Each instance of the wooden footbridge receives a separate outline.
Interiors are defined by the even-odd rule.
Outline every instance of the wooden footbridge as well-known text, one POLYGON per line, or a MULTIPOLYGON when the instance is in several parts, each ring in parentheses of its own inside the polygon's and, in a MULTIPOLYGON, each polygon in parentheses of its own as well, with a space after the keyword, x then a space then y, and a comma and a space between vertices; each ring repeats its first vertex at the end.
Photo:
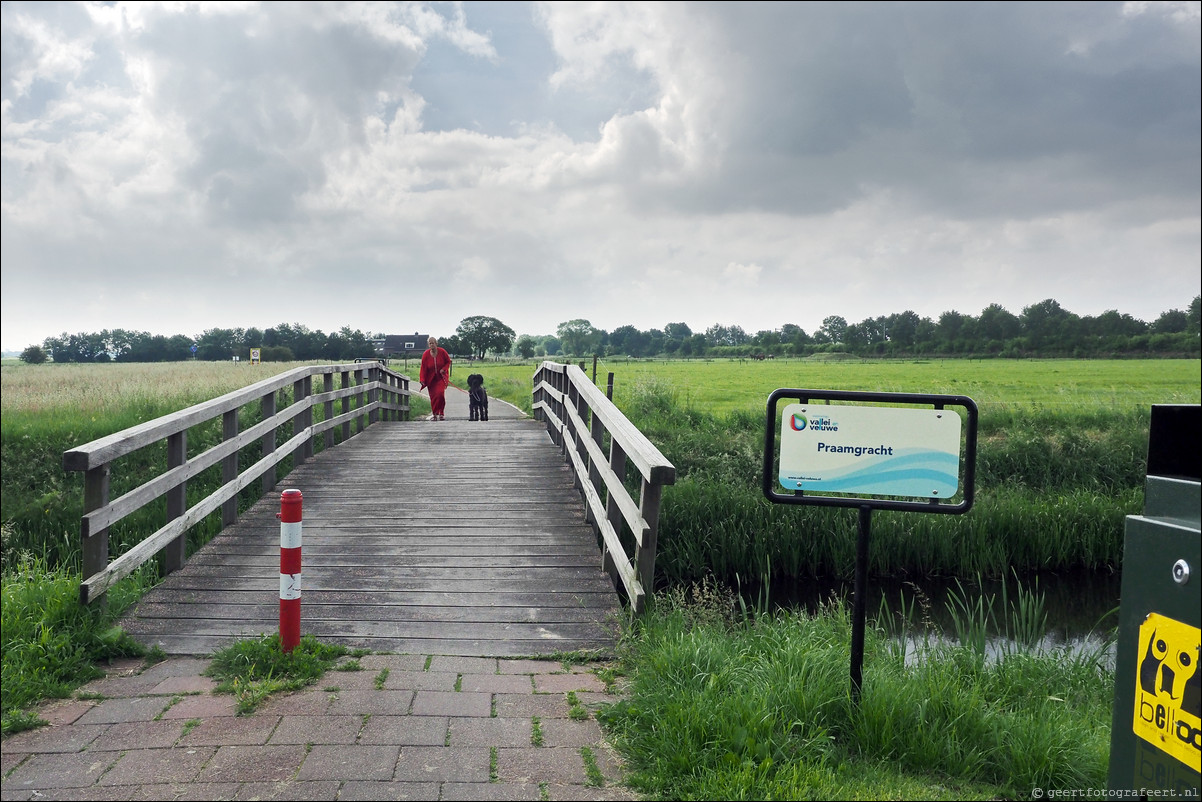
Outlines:
POLYGON ((171 654, 206 654, 239 639, 278 631, 280 587, 280 490, 297 488, 303 495, 301 632, 350 647, 402 653, 508 656, 612 649, 620 617, 639 611, 652 587, 660 490, 674 481, 674 469, 577 367, 544 362, 533 376, 535 420, 494 400, 487 423, 468 420, 467 394, 449 389, 447 421, 410 420, 409 378, 376 362, 301 368, 69 451, 63 456, 66 469, 85 471, 83 604, 94 602, 117 581, 157 555, 165 578, 125 615, 122 624, 137 640, 171 654), (116 559, 108 559, 108 530, 128 515, 166 497, 166 523, 116 559), (166 446, 165 470, 115 499, 108 497, 123 456, 166 446), (222 522, 222 532, 189 556, 187 533, 209 516, 222 522), (191 501, 188 486, 221 473, 204 484, 205 498, 191 501), (261 499, 239 513, 238 501, 252 491, 261 499), (189 433, 204 446, 189 449, 189 433))

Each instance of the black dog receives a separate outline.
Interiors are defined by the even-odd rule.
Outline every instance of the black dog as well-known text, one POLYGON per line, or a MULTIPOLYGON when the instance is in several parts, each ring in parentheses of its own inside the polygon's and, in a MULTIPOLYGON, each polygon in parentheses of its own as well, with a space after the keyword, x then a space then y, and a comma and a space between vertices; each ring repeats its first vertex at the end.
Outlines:
POLYGON ((469 388, 469 421, 488 421, 488 398, 483 386, 484 378, 479 374, 470 374, 467 380, 469 388))

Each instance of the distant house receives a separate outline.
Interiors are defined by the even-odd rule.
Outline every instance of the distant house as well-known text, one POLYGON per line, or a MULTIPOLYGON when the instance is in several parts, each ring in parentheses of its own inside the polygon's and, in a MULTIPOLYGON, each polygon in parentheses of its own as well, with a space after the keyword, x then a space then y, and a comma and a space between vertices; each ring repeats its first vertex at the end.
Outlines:
POLYGON ((425 334, 415 333, 411 335, 385 335, 382 353, 383 358, 399 358, 410 357, 419 358, 426 349, 429 335, 425 334))

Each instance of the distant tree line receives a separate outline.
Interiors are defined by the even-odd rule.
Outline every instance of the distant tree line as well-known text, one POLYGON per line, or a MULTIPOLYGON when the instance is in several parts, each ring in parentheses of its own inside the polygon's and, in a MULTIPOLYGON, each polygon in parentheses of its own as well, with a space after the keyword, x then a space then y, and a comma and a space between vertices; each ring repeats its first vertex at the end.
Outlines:
POLYGON ((231 360, 234 356, 247 360, 251 348, 259 348, 262 361, 306 361, 319 360, 342 361, 374 356, 373 337, 347 327, 329 335, 299 324, 282 324, 266 329, 210 329, 195 337, 183 335, 166 336, 120 329, 106 330, 96 333, 64 334, 47 338, 41 346, 29 346, 20 357, 27 362, 51 360, 57 363, 74 362, 165 362, 193 359, 208 361, 231 360))
POLYGON ((1186 310, 1171 309, 1149 323, 1114 310, 1083 317, 1068 311, 1052 298, 1026 307, 1018 316, 993 303, 976 316, 949 310, 934 320, 911 311, 849 323, 843 316, 829 315, 813 333, 789 323, 777 329, 747 332, 740 326, 713 325, 703 332, 694 332, 686 323, 669 323, 662 329, 641 330, 628 325, 606 332, 581 319, 562 322, 554 335, 518 337, 514 350, 521 356, 564 355, 569 356, 604 355, 698 357, 806 356, 826 352, 843 352, 863 356, 1065 357, 1198 356, 1200 352, 1200 299, 1197 295, 1186 310))
MULTIPOLYGON (((812 333, 792 324, 750 334, 740 326, 715 325, 696 333, 683 321, 644 331, 628 324, 609 331, 596 328, 585 318, 561 322, 554 335, 520 335, 494 317, 476 316, 463 319, 454 334, 440 339, 440 344, 457 357, 514 356, 525 358, 548 356, 715 357, 807 356, 819 353, 843 352, 861 356, 1068 357, 1200 356, 1200 297, 1196 295, 1186 310, 1170 309, 1149 323, 1115 310, 1084 317, 1068 311, 1052 298, 1025 307, 1018 316, 993 303, 976 316, 948 310, 934 320, 910 311, 849 323, 843 316, 831 315, 812 333)), ((282 324, 266 329, 209 329, 198 337, 157 335, 115 329, 92 334, 63 334, 26 349, 20 357, 27 362, 152 362, 197 359, 211 361, 247 357, 251 348, 260 348, 263 361, 343 361, 377 354, 375 343, 384 337, 344 327, 329 335, 300 324, 282 324)))

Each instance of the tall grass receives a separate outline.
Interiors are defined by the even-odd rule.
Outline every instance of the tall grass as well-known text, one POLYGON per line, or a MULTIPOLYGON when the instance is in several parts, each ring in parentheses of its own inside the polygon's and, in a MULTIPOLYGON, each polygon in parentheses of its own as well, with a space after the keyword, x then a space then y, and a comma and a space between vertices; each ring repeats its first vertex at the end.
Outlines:
POLYGON ((79 685, 102 674, 96 662, 110 657, 145 654, 145 650, 114 624, 122 612, 143 593, 145 578, 138 572, 114 586, 108 594, 108 603, 98 609, 79 605, 79 574, 62 566, 50 567, 42 557, 25 553, 5 566, 2 591, 2 647, 0 730, 6 735, 41 723, 27 710, 42 698, 61 698, 69 695, 79 685))
POLYGON ((878 628, 868 630, 863 691, 858 707, 849 696, 850 614, 840 603, 815 613, 743 616, 712 587, 690 594, 679 587, 661 595, 624 644, 623 659, 633 678, 626 698, 601 715, 631 767, 630 784, 659 799, 1023 798, 1035 787, 1101 787, 1105 781, 1113 678, 1099 666, 1097 655, 1060 652, 1039 656, 1020 649, 993 661, 981 660, 973 649, 957 646, 925 646, 917 660, 906 661, 878 628))
MULTIPOLYGON (((1119 567, 1125 516, 1140 512, 1150 409, 1082 409, 1044 411, 1037 415, 1001 413, 996 421, 984 412, 978 446, 977 495, 973 510, 962 516, 877 512, 872 519, 871 571, 880 576, 982 575, 996 579, 1013 571, 1096 569, 1119 567)), ((736 575, 796 578, 817 576, 848 577, 853 569, 856 526, 853 511, 773 505, 761 493, 764 425, 763 412, 737 411, 715 416, 683 404, 678 388, 652 377, 630 390, 625 411, 677 467, 678 484, 665 490, 661 515, 657 567, 667 584, 693 580, 710 573, 732 584, 736 575)))

